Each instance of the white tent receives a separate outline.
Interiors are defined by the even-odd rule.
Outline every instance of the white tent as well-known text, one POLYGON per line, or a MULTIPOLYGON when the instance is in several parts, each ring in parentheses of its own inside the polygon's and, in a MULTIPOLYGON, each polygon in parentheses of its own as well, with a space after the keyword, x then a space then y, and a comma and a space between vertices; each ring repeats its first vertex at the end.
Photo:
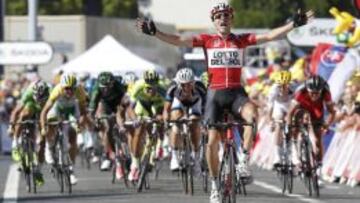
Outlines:
POLYGON ((103 71, 109 71, 118 74, 123 74, 130 71, 134 72, 136 75, 141 76, 144 70, 153 69, 158 71, 161 73, 165 73, 164 69, 160 66, 146 60, 134 54, 122 45, 110 35, 106 35, 103 39, 98 42, 85 52, 76 58, 63 65, 57 68, 62 70, 66 73, 84 73, 86 72, 92 75, 96 75, 103 71))

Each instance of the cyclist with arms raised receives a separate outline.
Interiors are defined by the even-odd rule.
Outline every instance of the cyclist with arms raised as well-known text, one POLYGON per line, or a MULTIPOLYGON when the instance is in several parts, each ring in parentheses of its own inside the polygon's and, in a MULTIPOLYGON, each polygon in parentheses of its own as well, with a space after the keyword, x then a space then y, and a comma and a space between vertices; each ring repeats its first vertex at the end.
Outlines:
MULTIPOLYGON (((206 57, 209 76, 209 89, 207 93, 206 104, 205 118, 208 123, 215 123, 223 120, 223 111, 226 107, 237 117, 242 117, 245 121, 250 123, 256 121, 257 110, 255 106, 249 99, 241 83, 241 71, 244 64, 243 62, 244 50, 247 46, 258 44, 270 41, 285 35, 295 27, 301 26, 307 23, 308 18, 314 14, 310 11, 305 14, 299 11, 294 16, 293 20, 285 25, 274 29, 265 34, 243 34, 239 35, 231 33, 231 28, 233 21, 233 8, 226 3, 218 3, 211 9, 210 16, 216 29, 217 34, 202 34, 192 37, 181 37, 177 35, 165 33, 157 29, 154 23, 138 19, 137 24, 137 28, 144 33, 155 37, 163 41, 177 46, 194 47, 203 47, 206 57)), ((207 159, 211 178, 212 176, 212 188, 210 198, 210 202, 219 202, 219 196, 217 183, 217 179, 219 167, 218 146, 221 137, 218 129, 210 128, 207 155, 207 159)), ((250 177, 248 166, 248 154, 252 144, 253 137, 252 132, 252 127, 244 127, 244 149, 240 160, 242 168, 241 173, 250 177)))

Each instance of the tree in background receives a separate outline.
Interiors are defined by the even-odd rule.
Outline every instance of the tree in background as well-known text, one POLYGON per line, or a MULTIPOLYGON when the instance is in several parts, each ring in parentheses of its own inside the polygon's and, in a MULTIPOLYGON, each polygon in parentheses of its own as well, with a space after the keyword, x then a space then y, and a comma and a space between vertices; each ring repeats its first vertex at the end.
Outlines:
MULTIPOLYGON (((42 15, 93 15, 113 17, 136 18, 138 14, 137 7, 137 0, 38 0, 39 8, 39 14, 42 15)), ((6 1, 6 15, 27 15, 27 0, 12 0, 10 1, 6 1)))
MULTIPOLYGON (((287 17, 290 17, 294 11, 299 5, 307 9, 313 9, 317 17, 331 17, 328 11, 330 7, 335 6, 354 15, 357 15, 356 10, 354 7, 353 0, 269 0, 231 0, 232 4, 235 10, 235 27, 260 28, 270 28, 278 26, 285 22, 287 17)), ((138 17, 137 0, 38 0, 39 4, 39 14, 44 15, 80 15, 78 14, 93 15, 112 17, 135 18, 138 17)), ((27 15, 27 0, 6 0, 7 15, 27 15)))
POLYGON ((231 3, 235 10, 234 25, 236 27, 259 28, 269 28, 276 27, 280 25, 285 23, 286 19, 291 16, 294 12, 296 8, 301 7, 314 10, 316 17, 331 17, 328 11, 330 7, 335 6, 342 10, 348 11, 349 13, 356 14, 353 4, 350 0, 296 0, 298 1, 290 0, 250 0, 252 1, 244 0, 232 0, 231 3))

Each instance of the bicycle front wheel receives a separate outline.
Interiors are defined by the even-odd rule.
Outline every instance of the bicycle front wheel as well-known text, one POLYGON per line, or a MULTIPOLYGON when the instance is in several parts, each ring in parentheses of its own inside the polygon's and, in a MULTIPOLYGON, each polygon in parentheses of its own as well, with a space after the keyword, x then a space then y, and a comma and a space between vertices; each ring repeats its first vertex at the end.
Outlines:
POLYGON ((71 173, 68 165, 64 170, 63 176, 64 180, 63 182, 65 182, 67 189, 67 191, 70 195, 72 192, 72 185, 70 179, 70 175, 71 173))
POLYGON ((147 177, 146 177, 148 173, 149 167, 150 156, 150 152, 145 155, 141 164, 140 172, 140 176, 137 185, 137 192, 141 192, 143 188, 146 184, 146 181, 148 181, 147 177))
POLYGON ((309 196, 312 196, 312 179, 311 181, 312 174, 310 160, 310 154, 307 143, 302 143, 301 148, 301 153, 302 169, 304 184, 306 189, 307 189, 309 196))
POLYGON ((228 149, 227 147, 227 152, 224 153, 223 160, 221 164, 219 180, 220 184, 219 183, 220 187, 222 202, 232 203, 236 203, 236 177, 235 170, 234 155, 234 151, 233 147, 229 147, 228 149))
POLYGON ((185 169, 181 169, 181 173, 182 183, 185 194, 188 194, 188 188, 189 190, 188 183, 189 185, 188 180, 188 171, 185 169))

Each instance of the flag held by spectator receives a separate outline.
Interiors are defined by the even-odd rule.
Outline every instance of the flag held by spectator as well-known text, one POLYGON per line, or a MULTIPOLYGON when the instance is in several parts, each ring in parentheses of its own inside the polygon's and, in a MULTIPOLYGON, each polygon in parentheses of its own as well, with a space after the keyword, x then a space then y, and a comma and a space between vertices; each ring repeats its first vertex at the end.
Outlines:
POLYGON ((333 45, 325 43, 319 43, 313 51, 311 59, 310 69, 310 73, 319 75, 324 78, 328 82, 333 99, 336 103, 340 99, 346 84, 347 80, 349 80, 359 63, 359 58, 358 54, 348 51, 348 48, 343 46, 333 45))

